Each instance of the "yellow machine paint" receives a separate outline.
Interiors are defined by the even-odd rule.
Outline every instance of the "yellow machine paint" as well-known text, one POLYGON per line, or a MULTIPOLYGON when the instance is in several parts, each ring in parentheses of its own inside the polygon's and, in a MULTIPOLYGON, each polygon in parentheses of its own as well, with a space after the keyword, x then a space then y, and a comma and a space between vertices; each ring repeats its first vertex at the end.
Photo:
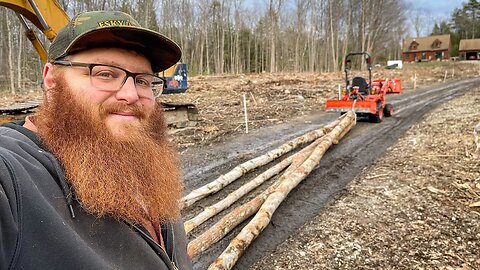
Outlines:
MULTIPOLYGON (((25 20, 28 20, 36 26, 51 41, 55 38, 59 30, 68 23, 69 17, 59 4, 54 0, 0 0, 0 5, 10 9, 15 12, 26 31, 26 35, 37 51, 43 64, 47 62, 47 52, 35 33, 29 26, 25 20)), ((169 125, 180 127, 194 124, 197 112, 195 105, 179 103, 172 104, 168 103, 161 103, 165 110, 165 114, 169 125)), ((187 90, 187 81, 186 68, 185 64, 178 63, 160 74, 167 81, 167 86, 164 92, 165 94, 182 93, 187 90), (178 69, 183 67, 182 71, 180 74, 178 69)))
POLYGON ((59 5, 56 1, 47 1, 43 0, 39 1, 29 0, 0 0, 0 6, 4 6, 12 10, 16 13, 26 30, 26 35, 37 51, 43 63, 46 63, 47 59, 47 54, 45 48, 38 39, 33 31, 25 22, 24 18, 27 19, 43 32, 46 37, 51 41, 56 37, 57 33, 62 27, 68 23, 69 17, 59 5))

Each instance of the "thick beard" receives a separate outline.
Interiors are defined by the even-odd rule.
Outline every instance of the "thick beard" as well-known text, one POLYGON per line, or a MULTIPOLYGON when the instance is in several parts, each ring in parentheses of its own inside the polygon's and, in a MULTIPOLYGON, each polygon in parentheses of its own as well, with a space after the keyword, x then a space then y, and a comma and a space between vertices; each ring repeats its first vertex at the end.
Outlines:
POLYGON ((162 111, 158 103, 150 117, 145 113, 143 108, 122 104, 102 106, 98 108, 91 108, 79 102, 67 85, 60 73, 56 80, 56 87, 48 91, 48 98, 33 119, 38 130, 38 134, 45 145, 59 160, 79 202, 86 211, 97 216, 110 216, 140 224, 148 220, 155 223, 174 220, 180 216, 180 200, 183 188, 179 174, 178 158, 166 135, 166 128, 162 111), (135 112, 141 121, 141 125, 134 127, 125 126, 127 135, 117 138, 111 135, 106 126, 104 120, 107 114, 122 108, 135 112))

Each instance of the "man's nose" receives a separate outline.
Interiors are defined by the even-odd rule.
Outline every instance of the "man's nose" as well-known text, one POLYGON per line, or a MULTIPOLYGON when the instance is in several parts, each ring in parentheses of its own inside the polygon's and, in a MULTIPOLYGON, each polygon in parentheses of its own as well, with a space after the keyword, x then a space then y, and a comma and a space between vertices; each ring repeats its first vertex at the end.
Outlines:
POLYGON ((127 104, 132 104, 138 101, 139 100, 139 96, 135 85, 135 81, 133 77, 129 75, 121 88, 117 91, 115 95, 118 100, 123 100, 127 101, 127 104))

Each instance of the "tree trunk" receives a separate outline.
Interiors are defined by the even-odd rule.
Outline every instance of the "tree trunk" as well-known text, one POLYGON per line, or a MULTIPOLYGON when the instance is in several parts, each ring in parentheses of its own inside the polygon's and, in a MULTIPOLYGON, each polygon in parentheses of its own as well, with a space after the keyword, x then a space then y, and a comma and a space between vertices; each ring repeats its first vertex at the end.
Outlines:
POLYGON ((332 55, 333 71, 337 71, 337 58, 336 54, 337 54, 335 46, 334 30, 333 25, 333 1, 330 1, 329 4, 329 15, 330 33, 331 49, 332 55))
POLYGON ((16 93, 15 88, 15 80, 14 63, 13 59, 14 49, 12 27, 12 22, 11 17, 10 19, 7 11, 5 15, 7 30, 7 46, 8 44, 7 51, 7 64, 9 77, 10 87, 10 91, 13 96, 16 93))
POLYGON ((279 173, 284 169, 292 163, 293 155, 283 160, 279 163, 269 169, 236 190, 220 201, 204 209, 203 211, 193 218, 189 220, 184 223, 187 234, 207 220, 230 206, 241 198, 249 192, 262 184, 267 180, 279 173))
POLYGON ((25 61, 22 61, 24 41, 24 37, 26 37, 21 33, 21 29, 19 29, 18 38, 18 43, 17 62, 17 88, 20 90, 25 90, 25 86, 23 82, 24 82, 26 78, 23 78, 22 66, 24 62, 25 61))
POLYGON ((228 195, 227 197, 213 205, 206 208, 199 214, 195 217, 185 222, 185 229, 187 233, 191 232, 194 229, 210 218, 227 208, 254 189, 262 184, 267 180, 279 173, 288 166, 290 170, 299 166, 306 158, 306 153, 310 153, 317 144, 314 142, 294 155, 286 158, 279 163, 273 166, 247 183, 228 195))
MULTIPOLYGON (((352 1, 354 0, 349 0, 348 3, 347 22, 346 24, 347 28, 345 32, 345 35, 343 44, 342 55, 342 59, 344 59, 347 54, 348 44, 350 31, 351 27, 352 18, 352 1)), ((342 72, 345 68, 345 64, 344 61, 341 61, 342 65, 341 66, 341 70, 342 72)))

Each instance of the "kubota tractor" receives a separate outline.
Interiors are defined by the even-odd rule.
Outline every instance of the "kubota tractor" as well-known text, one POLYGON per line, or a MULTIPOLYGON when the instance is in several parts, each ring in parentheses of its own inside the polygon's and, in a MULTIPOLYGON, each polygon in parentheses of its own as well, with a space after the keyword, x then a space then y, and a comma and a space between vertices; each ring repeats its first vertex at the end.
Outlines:
POLYGON ((393 115, 393 105, 386 103, 385 94, 396 93, 400 94, 402 92, 401 79, 382 79, 372 80, 372 57, 366 52, 358 52, 356 53, 349 53, 345 58, 345 79, 346 85, 339 96, 339 100, 326 100, 326 111, 331 112, 339 112, 344 113, 348 111, 354 111, 360 117, 366 118, 372 122, 378 123, 382 121, 384 116, 389 116, 393 115), (349 73, 352 63, 351 58, 354 56, 360 56, 366 61, 368 72, 368 80, 362 77, 354 77, 350 82, 349 77, 349 73))

